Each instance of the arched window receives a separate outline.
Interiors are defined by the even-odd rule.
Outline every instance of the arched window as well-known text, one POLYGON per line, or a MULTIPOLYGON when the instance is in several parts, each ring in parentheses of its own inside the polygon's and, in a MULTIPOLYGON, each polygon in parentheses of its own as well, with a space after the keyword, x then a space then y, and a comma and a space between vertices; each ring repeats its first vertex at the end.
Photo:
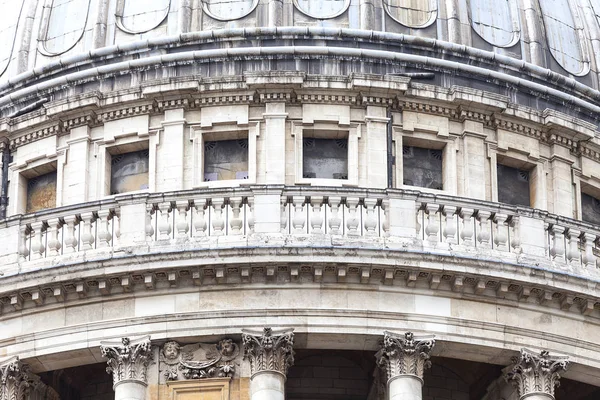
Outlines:
POLYGON ((348 8, 350 4, 350 0, 294 0, 294 3, 297 9, 308 16, 317 19, 325 19, 334 18, 345 12, 348 8))
POLYGON ((208 14, 211 18, 223 21, 233 20, 243 18, 252 12, 258 4, 258 0, 202 0, 204 12, 208 14))
POLYGON ((470 14, 471 24, 476 33, 493 46, 500 47, 509 47, 514 45, 518 42, 520 35, 520 31, 518 19, 518 10, 514 0, 471 0, 470 5, 470 14))
POLYGON ((5 72, 12 57, 16 38, 17 29, 24 2, 23 0, 1 0, 0 5, 2 12, 0 15, 0 76, 5 72))
POLYGON ((429 26, 434 23, 437 17, 437 0, 383 0, 384 7, 387 14, 393 19, 399 23, 408 27, 415 28, 424 28, 429 26))
POLYGON ((122 31, 133 34, 137 34, 147 32, 157 27, 167 18, 172 0, 146 0, 142 1, 136 0, 120 0, 117 5, 116 24, 122 31))
POLYGON ((44 23, 45 27, 42 29, 43 37, 41 41, 43 54, 52 56, 62 54, 73 48, 82 39, 87 23, 91 0, 46 0, 46 5, 44 11, 44 23))

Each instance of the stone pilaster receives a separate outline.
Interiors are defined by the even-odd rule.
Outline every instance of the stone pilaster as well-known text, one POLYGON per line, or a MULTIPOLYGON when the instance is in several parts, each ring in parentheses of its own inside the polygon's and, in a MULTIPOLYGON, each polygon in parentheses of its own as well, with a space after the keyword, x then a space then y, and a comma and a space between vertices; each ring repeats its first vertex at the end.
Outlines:
POLYGON ((515 357, 513 360, 515 364, 511 371, 506 375, 506 379, 516 386, 519 393, 520 399, 538 400, 547 399, 554 399, 554 390, 559 384, 560 372, 565 371, 569 364, 568 357, 562 356, 550 355, 548 351, 542 351, 539 354, 523 348, 519 357, 515 357))
POLYGON ((0 400, 25 400, 27 399, 30 387, 29 378, 29 369, 27 365, 19 361, 18 357, 13 357, 0 363, 0 400))
POLYGON ((101 350, 102 356, 108 358, 106 371, 113 375, 113 379, 115 394, 115 400, 144 400, 147 383, 147 369, 148 365, 152 359, 152 352, 150 338, 151 337, 147 336, 133 341, 128 338, 122 338, 121 341, 111 341, 101 342, 101 350))
POLYGON ((262 332, 256 332, 244 331, 242 335, 242 344, 244 348, 244 358, 250 362, 251 372, 250 392, 251 400, 283 400, 285 393, 285 382, 288 368, 293 365, 294 359, 293 343, 294 339, 293 331, 289 330, 274 332, 271 328, 267 327, 262 332))
POLYGON ((412 332, 408 332, 403 335, 399 335, 391 332, 384 332, 384 338, 382 347, 376 355, 377 362, 378 366, 385 370, 387 378, 388 399, 421 400, 422 396, 423 374, 424 370, 430 366, 430 352, 436 343, 433 336, 419 338, 415 338, 412 332))

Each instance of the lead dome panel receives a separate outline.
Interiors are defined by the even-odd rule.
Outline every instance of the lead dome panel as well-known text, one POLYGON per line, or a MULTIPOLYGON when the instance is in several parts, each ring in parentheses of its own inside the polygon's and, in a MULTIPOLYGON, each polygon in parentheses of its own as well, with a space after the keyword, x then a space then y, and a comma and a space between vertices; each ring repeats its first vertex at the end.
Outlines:
POLYGON ((16 36, 18 25, 22 11, 24 2, 23 1, 7 0, 0 1, 0 6, 3 11, 0 15, 0 76, 5 72, 12 57, 16 40, 16 36))
POLYGON ((118 5, 116 20, 118 27, 125 32, 135 34, 149 31, 159 26, 165 20, 170 10, 171 0, 148 0, 144 1, 128 0, 121 0, 118 5))
POLYGON ((59 55, 64 53, 73 48, 82 38, 88 19, 91 0, 49 0, 46 2, 47 8, 45 10, 47 21, 44 31, 42 42, 42 50, 48 55, 59 55))
POLYGON ((434 23, 437 17, 437 0, 383 0, 385 12, 396 21, 403 25, 413 28, 424 28, 434 23))
POLYGON ((205 12, 211 17, 215 19, 225 21, 239 19, 245 17, 255 9, 258 3, 258 0, 203 0, 203 7, 205 12))
POLYGON ((303 13, 313 18, 322 19, 334 18, 347 10, 350 4, 350 0, 295 0, 294 2, 296 7, 303 13))
POLYGON ((476 33, 489 43, 498 47, 508 47, 516 44, 519 39, 520 35, 517 7, 514 0, 470 0, 470 12, 471 24, 476 33))

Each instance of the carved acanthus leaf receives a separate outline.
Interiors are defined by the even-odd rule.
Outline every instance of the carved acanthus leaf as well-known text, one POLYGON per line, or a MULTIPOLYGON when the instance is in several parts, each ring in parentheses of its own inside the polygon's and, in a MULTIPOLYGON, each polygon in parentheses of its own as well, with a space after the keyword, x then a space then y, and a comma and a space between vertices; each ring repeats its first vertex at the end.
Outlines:
POLYGON ((274 333, 271 328, 265 327, 262 334, 247 331, 242 334, 242 344, 244 348, 244 359, 249 360, 252 374, 262 371, 276 371, 286 375, 289 367, 293 365, 294 361, 294 352, 293 348, 294 338, 293 330, 288 330, 274 333))
POLYGON ((384 332, 384 338, 382 346, 376 355, 377 364, 386 371, 388 380, 399 375, 414 375, 422 379, 424 370, 430 367, 430 352, 435 345, 435 341, 433 337, 415 338, 412 332, 407 332, 403 336, 390 332, 384 332))
POLYGON ((513 361, 515 364, 511 371, 506 375, 506 379, 512 383, 518 390, 521 397, 534 393, 543 393, 554 397, 554 391, 555 387, 559 386, 560 372, 565 371, 569 364, 568 357, 564 356, 551 356, 548 351, 543 351, 539 354, 527 349, 523 348, 519 357, 514 357, 513 361))
POLYGON ((152 359, 152 354, 150 336, 133 341, 128 338, 122 338, 120 342, 102 342, 100 347, 102 356, 108 358, 106 371, 113 376, 113 383, 116 384, 126 379, 131 380, 137 380, 147 384, 147 367, 152 359))
POLYGON ((28 396, 30 385, 28 377, 29 375, 29 370, 28 366, 20 361, 17 357, 13 357, 0 364, 0 400, 25 400, 28 396))

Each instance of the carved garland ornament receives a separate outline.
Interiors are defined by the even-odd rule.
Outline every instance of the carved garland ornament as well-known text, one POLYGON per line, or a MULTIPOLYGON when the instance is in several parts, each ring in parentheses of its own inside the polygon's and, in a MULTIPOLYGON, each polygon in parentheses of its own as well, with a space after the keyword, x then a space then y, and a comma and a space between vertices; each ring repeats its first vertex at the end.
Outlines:
POLYGON ((403 336, 390 332, 384 332, 384 338, 382 346, 376 355, 377 365, 386 371, 388 380, 401 375, 414 375, 423 380, 423 371, 431 366, 430 357, 430 352, 435 345, 435 341, 433 337, 427 337, 416 339, 412 332, 407 332, 403 336))
POLYGON ((288 368, 294 364, 294 352, 293 348, 294 338, 293 330, 290 330, 274 333, 270 327, 265 327, 262 334, 245 331, 242 335, 242 344, 244 348, 244 359, 249 360, 252 374, 262 371, 276 371, 284 375, 287 375, 288 368))
POLYGON ((551 356, 548 351, 543 351, 539 354, 523 348, 519 357, 514 357, 512 361, 516 364, 506 376, 507 381, 510 381, 518 390, 520 397, 535 393, 543 393, 554 397, 554 388, 559 386, 560 372, 564 371, 568 368, 569 362, 567 356, 551 356))
POLYGON ((19 361, 18 358, 14 357, 0 364, 0 400, 26 400, 30 386, 28 377, 29 369, 27 365, 19 361))
POLYGON ((116 384, 124 380, 137 380, 147 384, 147 367, 152 358, 152 354, 150 337, 149 336, 133 341, 128 338, 122 338, 120 342, 102 342, 100 348, 102 356, 108 358, 106 372, 113 375, 113 383, 116 384))

